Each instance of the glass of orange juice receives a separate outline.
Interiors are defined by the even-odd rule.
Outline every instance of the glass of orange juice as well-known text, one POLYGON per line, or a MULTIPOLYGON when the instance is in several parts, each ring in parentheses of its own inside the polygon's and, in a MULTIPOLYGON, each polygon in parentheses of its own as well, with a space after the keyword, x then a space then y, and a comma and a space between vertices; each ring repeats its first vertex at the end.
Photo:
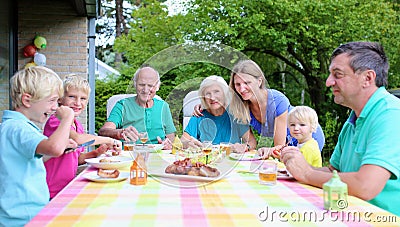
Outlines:
POLYGON ((124 147, 124 151, 134 151, 134 149, 135 143, 132 141, 123 141, 124 147))
POLYGON ((208 156, 212 151, 212 142, 210 141, 203 141, 202 144, 202 150, 203 152, 206 156, 206 164, 208 164, 208 156))
POLYGON ((276 185, 277 181, 277 162, 273 160, 265 160, 259 165, 258 169, 259 173, 259 183, 263 185, 269 185, 271 186, 276 185))
POLYGON ((225 155, 223 156, 229 156, 231 152, 231 144, 228 142, 221 142, 220 144, 220 148, 221 152, 225 155))
POLYGON ((143 146, 144 146, 144 145, 148 140, 148 133, 146 132, 140 132, 139 134, 139 138, 143 146))

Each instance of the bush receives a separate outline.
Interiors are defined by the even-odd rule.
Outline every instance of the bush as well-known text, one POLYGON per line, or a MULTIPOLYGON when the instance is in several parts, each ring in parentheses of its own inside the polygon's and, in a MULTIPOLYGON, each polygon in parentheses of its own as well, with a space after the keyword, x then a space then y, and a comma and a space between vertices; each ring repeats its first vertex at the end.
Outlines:
POLYGON ((329 160, 332 154, 337 142, 339 133, 341 129, 342 125, 342 124, 339 120, 339 116, 335 115, 330 112, 326 112, 325 115, 325 120, 326 118, 324 130, 325 138, 325 145, 323 149, 322 154, 323 165, 325 166, 329 164, 329 160))

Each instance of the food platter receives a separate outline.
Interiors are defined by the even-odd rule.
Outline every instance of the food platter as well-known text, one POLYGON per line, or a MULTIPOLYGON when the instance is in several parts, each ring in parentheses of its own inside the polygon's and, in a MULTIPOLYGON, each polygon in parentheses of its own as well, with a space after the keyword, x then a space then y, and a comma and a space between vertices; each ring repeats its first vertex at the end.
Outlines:
POLYGON ((218 177, 209 177, 195 176, 185 175, 173 174, 165 173, 163 169, 162 171, 149 171, 149 175, 153 176, 158 177, 168 178, 181 180, 196 181, 202 181, 207 182, 216 181, 221 179, 225 177, 224 174, 221 173, 218 177))
MULTIPOLYGON (((219 180, 226 177, 233 168, 234 167, 230 164, 226 162, 222 162, 217 165, 212 166, 212 167, 217 168, 220 173, 220 175, 216 177, 193 176, 189 175, 174 174, 170 173, 165 173, 165 169, 173 162, 171 159, 167 159, 163 160, 159 160, 157 164, 148 169, 148 174, 153 177, 160 178, 158 177, 165 178, 190 181, 205 182, 210 182, 219 180)), ((151 156, 154 158, 158 158, 160 157, 155 156, 151 156)))
POLYGON ((91 181, 103 183, 116 182, 122 181, 127 179, 128 177, 129 179, 129 173, 127 172, 120 172, 119 176, 116 178, 105 178, 98 176, 96 171, 94 171, 82 175, 82 177, 86 179, 91 181))
POLYGON ((123 168, 129 166, 132 162, 133 161, 131 157, 120 156, 116 156, 108 157, 101 156, 96 158, 85 159, 86 163, 96 168, 105 169, 118 169, 123 168), (111 162, 101 162, 102 159, 106 159, 110 161, 111 162))

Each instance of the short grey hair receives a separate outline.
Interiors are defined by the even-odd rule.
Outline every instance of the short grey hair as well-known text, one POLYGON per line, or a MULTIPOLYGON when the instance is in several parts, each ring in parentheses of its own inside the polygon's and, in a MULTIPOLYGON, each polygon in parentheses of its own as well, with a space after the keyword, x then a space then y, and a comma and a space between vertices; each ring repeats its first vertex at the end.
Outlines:
POLYGON ((135 89, 136 87, 136 82, 141 70, 145 68, 149 68, 154 70, 156 73, 158 82, 157 86, 161 85, 160 84, 160 76, 158 71, 154 68, 148 65, 143 65, 145 66, 142 66, 138 69, 136 71, 132 79, 132 80, 134 84, 135 89))
POLYGON ((216 84, 217 85, 221 88, 224 93, 225 105, 228 105, 230 101, 231 93, 230 94, 230 89, 227 83, 222 77, 214 75, 213 75, 206 78, 201 82, 198 94, 200 98, 202 106, 207 109, 208 107, 207 103, 205 101, 205 95, 204 93, 205 89, 211 86, 216 84))
POLYGON ((388 85, 388 77, 389 63, 383 47, 380 43, 374 42, 348 42, 350 43, 343 44, 334 50, 331 56, 331 61, 336 57, 341 54, 347 54, 350 58, 350 66, 354 72, 360 71, 371 70, 375 71, 376 75, 375 83, 377 87, 386 86, 388 85))

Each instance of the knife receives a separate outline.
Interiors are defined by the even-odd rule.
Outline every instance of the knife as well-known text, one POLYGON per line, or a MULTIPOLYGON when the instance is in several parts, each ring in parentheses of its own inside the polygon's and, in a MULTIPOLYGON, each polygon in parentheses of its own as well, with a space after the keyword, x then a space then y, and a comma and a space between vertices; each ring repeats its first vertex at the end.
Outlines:
POLYGON ((77 149, 83 147, 88 146, 94 143, 96 141, 94 140, 95 139, 91 140, 82 144, 79 145, 75 148, 68 148, 64 150, 64 154, 65 153, 69 151, 77 149))

